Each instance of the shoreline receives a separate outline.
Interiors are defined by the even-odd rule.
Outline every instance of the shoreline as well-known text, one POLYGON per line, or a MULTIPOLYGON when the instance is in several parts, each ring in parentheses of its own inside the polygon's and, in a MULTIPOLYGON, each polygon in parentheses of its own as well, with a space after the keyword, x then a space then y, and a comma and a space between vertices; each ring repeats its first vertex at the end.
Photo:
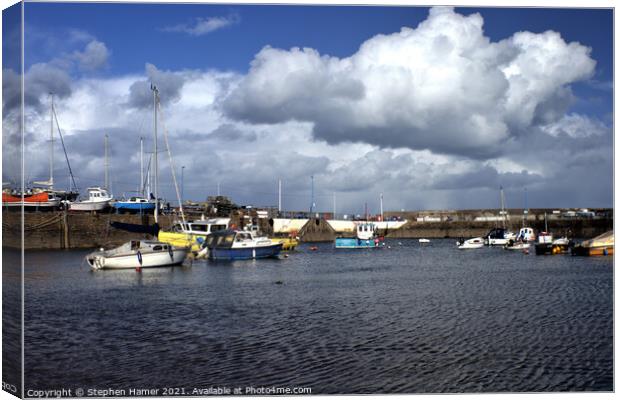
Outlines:
MULTIPOLYGON (((96 214, 55 211, 53 212, 26 212, 23 248, 28 250, 43 249, 83 249, 114 246, 136 238, 137 234, 113 228, 109 223, 116 222, 150 225, 154 223, 153 215, 125 215, 110 213, 102 213, 96 214)), ((407 212, 393 213, 385 213, 389 216, 397 216, 408 221, 396 229, 391 228, 384 233, 387 238, 414 239, 423 238, 434 239, 484 236, 489 230, 502 225, 497 220, 481 219, 480 215, 491 214, 491 209, 455 214, 461 218, 424 220, 422 213, 407 212)), ((562 235, 569 232, 571 237, 589 238, 613 229, 613 216, 591 218, 548 218, 547 224, 549 231, 562 235)), ((327 219, 309 218, 300 222, 301 229, 296 230, 301 242, 328 242, 347 232, 334 230, 335 223, 327 219)), ((17 212, 3 212, 2 235, 3 233, 2 247, 22 249, 21 236, 21 214, 17 212)), ((269 236, 284 236, 289 233, 281 230, 274 232, 274 226, 278 226, 279 218, 255 218, 261 234, 269 236)), ((529 214, 526 224, 538 232, 545 229, 544 216, 537 212, 529 214)), ((159 219, 161 228, 167 230, 178 217, 174 215, 161 215, 159 219)), ((241 214, 231 215, 231 223, 241 228, 247 217, 241 214)), ((517 230, 522 226, 523 221, 513 214, 507 227, 517 230)))

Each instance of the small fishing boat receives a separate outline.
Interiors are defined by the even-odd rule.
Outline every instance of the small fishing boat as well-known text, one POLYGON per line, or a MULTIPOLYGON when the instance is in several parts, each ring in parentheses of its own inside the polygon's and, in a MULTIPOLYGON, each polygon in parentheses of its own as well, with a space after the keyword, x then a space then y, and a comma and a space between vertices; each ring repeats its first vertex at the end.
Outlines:
POLYGON ((351 249, 364 248, 375 248, 379 247, 381 241, 377 233, 377 228, 375 224, 367 222, 357 224, 356 229, 356 238, 351 238, 339 237, 335 239, 335 248, 347 248, 351 249))
POLYGON ((421 244, 427 244, 431 242, 429 239, 421 238, 419 240, 420 245, 421 244))
POLYGON ((193 253, 200 251, 203 244, 209 234, 222 230, 229 229, 230 218, 213 218, 184 222, 180 221, 175 223, 170 230, 166 231, 160 230, 157 236, 159 241, 182 247, 189 247, 193 253))
POLYGON ((466 240, 462 239, 458 241, 457 242, 458 249, 466 250, 467 249, 477 249, 482 248, 485 244, 485 240, 481 237, 477 237, 466 240))
POLYGON ((614 254, 614 231, 609 231, 605 233, 589 240, 584 241, 574 246, 571 250, 571 255, 582 256, 605 256, 614 254))
POLYGON ((530 243, 520 240, 510 240, 503 248, 506 250, 529 250, 530 246, 530 243))
POLYGON ((567 237, 563 237, 554 239, 552 234, 548 232, 540 232, 537 238, 537 241, 535 245, 535 251, 536 255, 542 255, 551 254, 551 255, 567 253, 570 251, 571 241, 567 237))
POLYGON ((533 229, 528 227, 522 227, 519 231, 519 232, 515 240, 516 241, 528 242, 532 242, 536 240, 536 236, 533 229))
POLYGON ((144 240, 132 240, 118 247, 107 250, 102 249, 91 253, 86 256, 87 263, 94 269, 121 269, 144 268, 159 267, 177 265, 182 263, 187 255, 189 250, 185 248, 179 248, 158 241, 144 240))
POLYGON ((256 237, 252 232, 236 230, 221 230, 208 235, 202 249, 199 253, 199 257, 207 257, 212 260, 225 260, 229 261, 268 258, 277 257, 282 249, 282 243, 273 243, 268 237, 256 237))
POLYGON ((139 196, 133 196, 126 200, 120 200, 111 204, 119 213, 130 212, 144 212, 151 211, 155 210, 156 204, 154 200, 150 201, 143 197, 139 196))
POLYGON ((82 201, 71 203, 69 207, 70 211, 99 211, 103 210, 109 206, 110 202, 113 198, 108 192, 107 190, 99 187, 92 187, 87 189, 88 193, 88 199, 82 201))
POLYGON ((516 234, 510 231, 505 228, 494 228, 489 231, 485 236, 485 243, 490 246, 503 246, 507 244, 511 239, 516 239, 516 234))

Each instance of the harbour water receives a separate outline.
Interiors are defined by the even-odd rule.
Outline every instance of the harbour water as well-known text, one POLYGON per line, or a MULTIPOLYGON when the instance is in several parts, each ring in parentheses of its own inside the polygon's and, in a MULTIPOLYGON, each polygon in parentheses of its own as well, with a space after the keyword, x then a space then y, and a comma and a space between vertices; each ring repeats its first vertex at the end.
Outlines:
MULTIPOLYGON (((453 240, 434 240, 424 247, 414 240, 393 240, 383 249, 335 250, 332 243, 304 244, 287 258, 226 263, 194 262, 192 266, 134 271, 91 271, 81 262, 87 251, 28 251, 25 269, 25 389, 69 388, 76 389, 182 388, 187 396, 196 388, 297 387, 311 388, 313 394, 510 392, 567 391, 613 391, 613 259, 563 256, 537 256, 491 248, 468 251, 457 250, 453 240)), ((4 277, 17 271, 16 253, 4 249, 4 277)))

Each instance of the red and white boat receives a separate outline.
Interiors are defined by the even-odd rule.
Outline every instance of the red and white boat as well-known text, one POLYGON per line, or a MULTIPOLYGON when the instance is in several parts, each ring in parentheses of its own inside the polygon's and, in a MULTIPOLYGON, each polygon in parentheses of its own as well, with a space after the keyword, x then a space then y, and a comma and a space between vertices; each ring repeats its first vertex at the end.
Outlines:
POLYGON ((32 208, 54 208, 60 206, 61 199, 48 192, 29 193, 24 195, 22 200, 22 195, 18 193, 12 193, 2 192, 2 203, 3 207, 20 207, 22 206, 32 208))

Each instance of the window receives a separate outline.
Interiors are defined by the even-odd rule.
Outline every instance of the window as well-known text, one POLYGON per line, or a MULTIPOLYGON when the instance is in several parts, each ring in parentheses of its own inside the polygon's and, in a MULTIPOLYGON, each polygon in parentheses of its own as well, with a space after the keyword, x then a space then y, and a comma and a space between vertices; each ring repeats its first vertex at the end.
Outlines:
POLYGON ((154 246, 153 247, 153 251, 160 251, 162 250, 162 246, 158 245, 154 246))
POLYGON ((193 224, 189 226, 191 226, 191 230, 201 232, 207 232, 207 227, 206 225, 198 224, 193 224))

